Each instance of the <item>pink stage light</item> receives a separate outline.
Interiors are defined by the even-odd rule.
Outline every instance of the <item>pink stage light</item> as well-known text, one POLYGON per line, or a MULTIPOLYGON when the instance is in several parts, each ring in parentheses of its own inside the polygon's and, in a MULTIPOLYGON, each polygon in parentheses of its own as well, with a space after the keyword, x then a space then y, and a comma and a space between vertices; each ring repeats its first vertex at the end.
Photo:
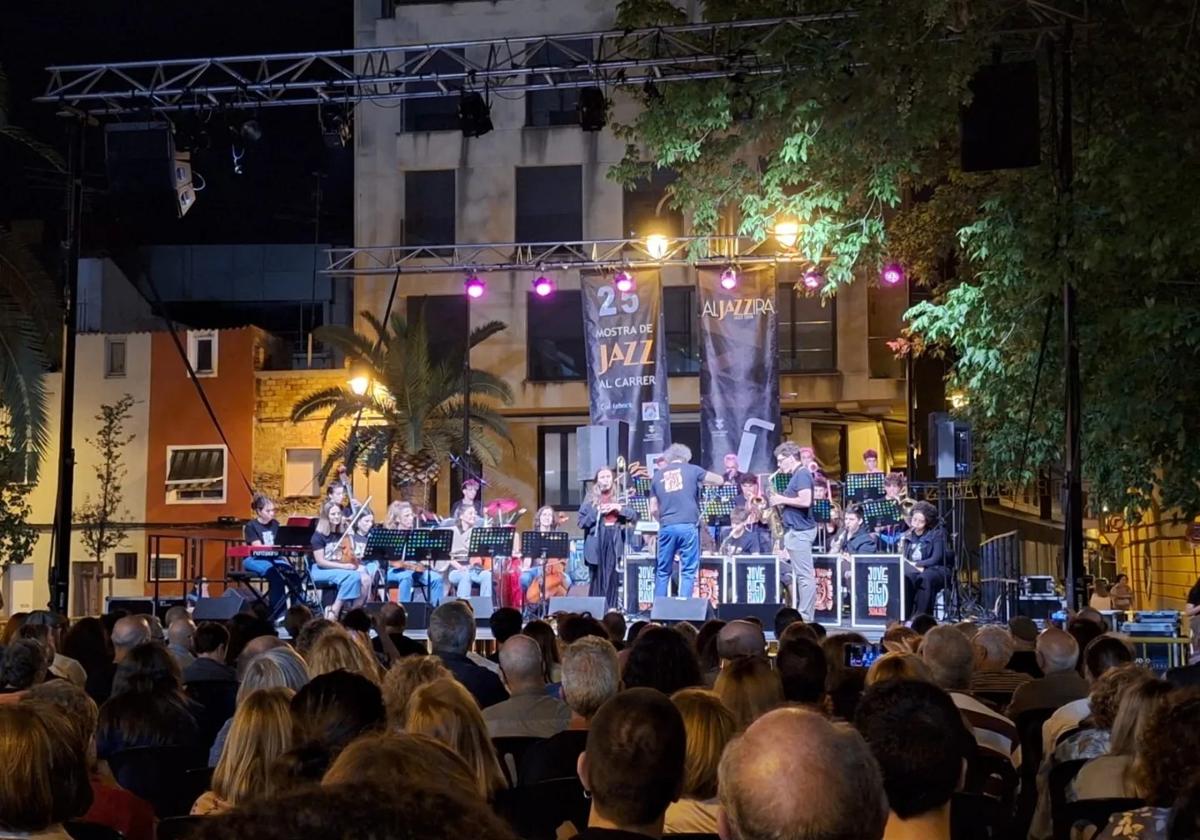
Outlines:
POLYGON ((535 294, 540 297, 546 297, 553 293, 555 287, 553 281, 544 275, 539 275, 533 282, 532 287, 535 294))
POLYGON ((614 276, 614 284, 617 290, 623 293, 632 291, 635 286, 634 277, 629 271, 623 270, 617 272, 614 276))
POLYGON ((803 276, 802 281, 804 286, 810 290, 816 290, 820 288, 824 280, 823 276, 818 271, 808 271, 803 276))
POLYGON ((720 277, 720 284, 723 289, 728 290, 733 290, 737 286, 739 278, 736 270, 731 265, 723 271, 720 277))
POLYGON ((468 276, 465 282, 465 291, 469 298, 478 299, 482 297, 486 289, 486 285, 485 281, 476 275, 473 274, 468 276))
POLYGON ((884 267, 881 276, 881 281, 884 285, 891 286, 895 286, 901 284, 905 278, 905 274, 902 266, 897 263, 893 263, 884 267))

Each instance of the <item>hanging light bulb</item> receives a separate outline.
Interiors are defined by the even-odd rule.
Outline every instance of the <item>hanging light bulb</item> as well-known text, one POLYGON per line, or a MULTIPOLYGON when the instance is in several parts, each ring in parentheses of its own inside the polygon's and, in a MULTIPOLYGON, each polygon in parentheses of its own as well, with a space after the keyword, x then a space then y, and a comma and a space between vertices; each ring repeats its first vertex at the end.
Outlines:
POLYGON ((732 266, 727 266, 720 276, 720 284, 723 289, 728 290, 734 290, 738 284, 739 278, 736 269, 732 266))
POLYGON ((464 285, 465 291, 469 298, 478 299, 482 297, 486 288, 486 284, 483 279, 472 273, 467 278, 464 285))
POLYGON ((620 270, 614 276, 614 284, 616 289, 623 293, 632 291, 635 286, 634 276, 627 270, 620 270))
POLYGON ((902 266, 898 263, 891 263, 884 267, 881 273, 880 279, 883 284, 889 286, 895 286, 901 284, 905 278, 905 273, 902 266))
POLYGON ((552 294, 555 290, 555 286, 552 280, 544 275, 539 275, 534 280, 532 284, 532 289, 535 295, 545 298, 552 294))

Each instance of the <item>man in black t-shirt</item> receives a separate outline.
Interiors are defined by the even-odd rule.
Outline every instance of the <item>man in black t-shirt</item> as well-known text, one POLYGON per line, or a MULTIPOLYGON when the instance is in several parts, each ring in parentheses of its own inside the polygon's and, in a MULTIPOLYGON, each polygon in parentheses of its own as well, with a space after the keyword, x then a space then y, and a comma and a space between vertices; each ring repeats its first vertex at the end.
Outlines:
POLYGON ((651 485, 652 495, 651 506, 660 523, 657 545, 655 597, 668 595, 676 552, 680 558, 680 582, 678 596, 685 599, 692 596, 699 566, 700 550, 699 524, 700 520, 700 488, 703 484, 720 485, 725 482, 722 476, 690 464, 691 450, 683 444, 673 444, 663 453, 667 463, 656 473, 651 485))
POLYGON ((813 475, 802 464, 800 447, 791 441, 780 444, 774 452, 780 471, 791 475, 784 493, 771 492, 769 504, 780 509, 784 533, 783 546, 788 557, 787 565, 790 569, 781 568, 781 576, 786 581, 794 580, 793 595, 795 605, 806 622, 813 622, 817 590, 812 548, 818 527, 810 515, 813 496, 813 475))

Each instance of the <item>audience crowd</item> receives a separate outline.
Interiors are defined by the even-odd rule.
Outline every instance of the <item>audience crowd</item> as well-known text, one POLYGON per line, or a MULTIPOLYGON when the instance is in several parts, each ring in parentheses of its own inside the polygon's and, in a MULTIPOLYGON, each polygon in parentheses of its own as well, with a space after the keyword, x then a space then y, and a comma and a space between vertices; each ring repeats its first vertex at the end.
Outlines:
POLYGON ((494 641, 489 656, 476 650, 477 618, 466 601, 451 601, 431 612, 426 642, 407 635, 403 607, 350 611, 339 624, 293 607, 283 634, 252 613, 225 622, 195 622, 184 608, 170 609, 164 620, 121 613, 69 623, 49 612, 13 615, 0 633, 0 838, 172 840, 176 838, 438 838, 629 840, 675 836, 729 840, 1075 840, 1200 838, 1200 694, 1187 668, 1157 678, 1093 610, 1074 615, 1061 630, 1017 618, 1009 625, 939 624, 928 615, 886 630, 869 667, 851 666, 866 638, 804 622, 795 610, 780 609, 769 637, 755 618, 668 626, 575 614, 524 623, 518 611, 501 609, 487 619, 494 641))

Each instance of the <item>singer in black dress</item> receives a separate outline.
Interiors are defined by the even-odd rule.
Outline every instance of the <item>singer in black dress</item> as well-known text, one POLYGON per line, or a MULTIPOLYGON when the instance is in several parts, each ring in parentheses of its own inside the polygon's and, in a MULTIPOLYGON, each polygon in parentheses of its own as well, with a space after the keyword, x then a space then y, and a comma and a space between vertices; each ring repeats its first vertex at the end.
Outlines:
POLYGON ((627 528, 635 522, 636 514, 630 507, 621 505, 614 486, 614 474, 610 467, 602 467, 597 473, 587 497, 578 510, 578 524, 584 535, 584 560, 591 574, 589 596, 605 598, 606 611, 620 608, 618 593, 619 582, 617 569, 618 561, 624 552, 627 528))

